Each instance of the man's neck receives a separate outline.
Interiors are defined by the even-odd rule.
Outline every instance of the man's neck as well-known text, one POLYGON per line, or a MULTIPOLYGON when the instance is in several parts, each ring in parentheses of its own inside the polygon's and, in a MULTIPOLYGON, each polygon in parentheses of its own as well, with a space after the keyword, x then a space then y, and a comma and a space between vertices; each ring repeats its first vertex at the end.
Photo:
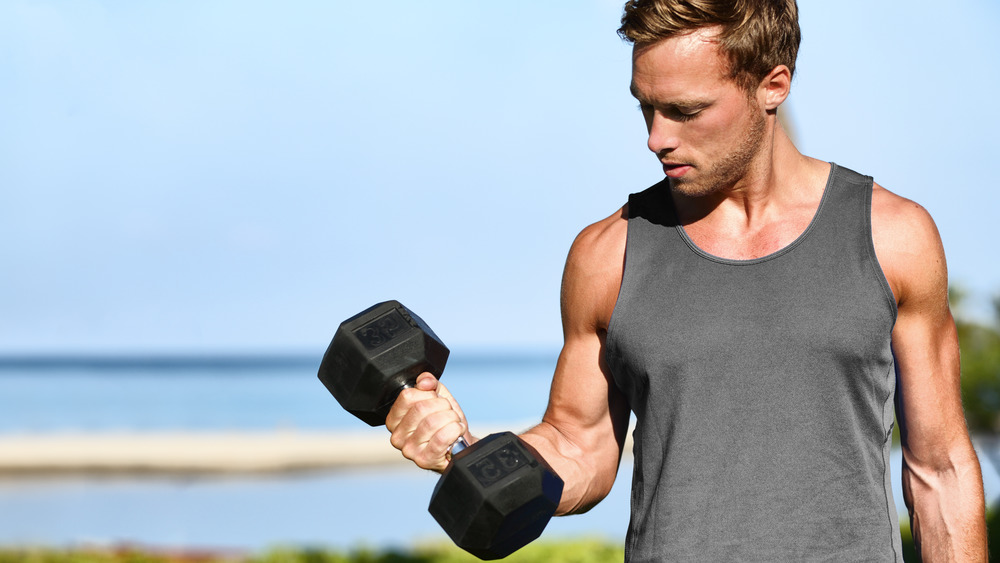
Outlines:
POLYGON ((705 251, 722 257, 738 259, 753 258, 769 254, 789 244, 807 228, 819 205, 830 169, 830 164, 801 155, 775 119, 773 131, 746 175, 732 187, 707 196, 697 197, 684 195, 674 191, 673 195, 679 220, 692 240, 705 251))

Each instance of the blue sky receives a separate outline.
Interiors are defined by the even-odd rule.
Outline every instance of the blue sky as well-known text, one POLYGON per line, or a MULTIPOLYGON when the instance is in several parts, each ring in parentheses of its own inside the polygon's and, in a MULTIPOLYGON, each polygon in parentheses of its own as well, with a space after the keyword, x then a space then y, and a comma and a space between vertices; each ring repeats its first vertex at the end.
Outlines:
MULTIPOLYGON (((615 36, 622 2, 379 2, 377 11, 359 2, 7 1, 0 10, 0 352, 322 352, 339 321, 376 301, 398 298, 423 316, 454 349, 529 347, 549 350, 559 345, 558 291, 565 254, 580 228, 613 212, 629 194, 661 179, 659 167, 646 148, 642 119, 628 91, 630 49, 615 36)), ((972 291, 969 313, 984 315, 1000 284, 997 244, 1000 201, 994 175, 1000 84, 1000 7, 990 0, 957 0, 943 13, 938 2, 800 1, 803 41, 792 95, 786 107, 802 152, 872 174, 881 184, 926 206, 939 224, 954 281, 972 291)))

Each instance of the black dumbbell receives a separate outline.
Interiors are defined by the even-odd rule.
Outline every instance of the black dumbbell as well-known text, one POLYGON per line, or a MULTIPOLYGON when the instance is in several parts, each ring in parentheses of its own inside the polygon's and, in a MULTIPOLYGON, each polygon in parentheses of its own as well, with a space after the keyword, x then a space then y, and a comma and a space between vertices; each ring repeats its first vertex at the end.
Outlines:
MULTIPOLYGON (((429 507, 430 513, 457 545, 481 559, 497 559, 505 557, 538 537, 556 510, 562 493, 563 482, 533 448, 510 432, 489 435, 468 448, 462 439, 452 448, 453 457, 434 489, 429 507)), ((440 379, 450 351, 422 320, 395 300, 376 305, 343 322, 336 332, 319 368, 319 378, 343 408, 372 426, 382 425, 395 399, 403 389, 413 386, 420 373, 429 372, 440 379)))

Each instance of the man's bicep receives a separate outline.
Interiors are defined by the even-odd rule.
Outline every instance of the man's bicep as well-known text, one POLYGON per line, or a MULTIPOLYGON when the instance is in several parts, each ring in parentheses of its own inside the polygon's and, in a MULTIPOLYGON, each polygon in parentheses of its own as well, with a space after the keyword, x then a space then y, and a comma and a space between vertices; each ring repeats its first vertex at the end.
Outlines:
POLYGON ((586 454, 604 456, 603 462, 617 464, 623 444, 629 416, 629 408, 622 394, 616 386, 603 358, 604 352, 604 337, 596 334, 591 342, 582 338, 568 338, 562 351, 553 380, 544 421, 558 430, 563 437, 572 442, 586 454))
POLYGON ((622 276, 624 245, 623 225, 612 217, 585 230, 575 241, 568 258, 564 274, 561 301, 564 343, 553 380, 545 421, 555 427, 569 439, 596 454, 607 455, 610 448, 614 448, 616 464, 625 430, 620 426, 627 426, 628 408, 614 383, 604 357, 606 332, 615 303, 622 276))
POLYGON ((901 308, 893 336, 893 350, 897 366, 898 381, 897 400, 897 414, 906 455, 930 461, 951 440, 966 433, 961 400, 957 333, 950 314, 934 315, 918 312, 910 313, 901 308))

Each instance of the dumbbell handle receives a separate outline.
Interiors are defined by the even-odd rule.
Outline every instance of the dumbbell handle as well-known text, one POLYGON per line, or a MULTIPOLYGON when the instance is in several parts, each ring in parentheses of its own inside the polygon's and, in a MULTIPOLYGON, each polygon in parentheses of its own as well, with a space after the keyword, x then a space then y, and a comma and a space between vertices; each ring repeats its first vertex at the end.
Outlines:
POLYGON ((455 455, 469 447, 469 443, 466 441, 464 437, 459 437, 457 441, 453 444, 450 451, 451 455, 455 455))

